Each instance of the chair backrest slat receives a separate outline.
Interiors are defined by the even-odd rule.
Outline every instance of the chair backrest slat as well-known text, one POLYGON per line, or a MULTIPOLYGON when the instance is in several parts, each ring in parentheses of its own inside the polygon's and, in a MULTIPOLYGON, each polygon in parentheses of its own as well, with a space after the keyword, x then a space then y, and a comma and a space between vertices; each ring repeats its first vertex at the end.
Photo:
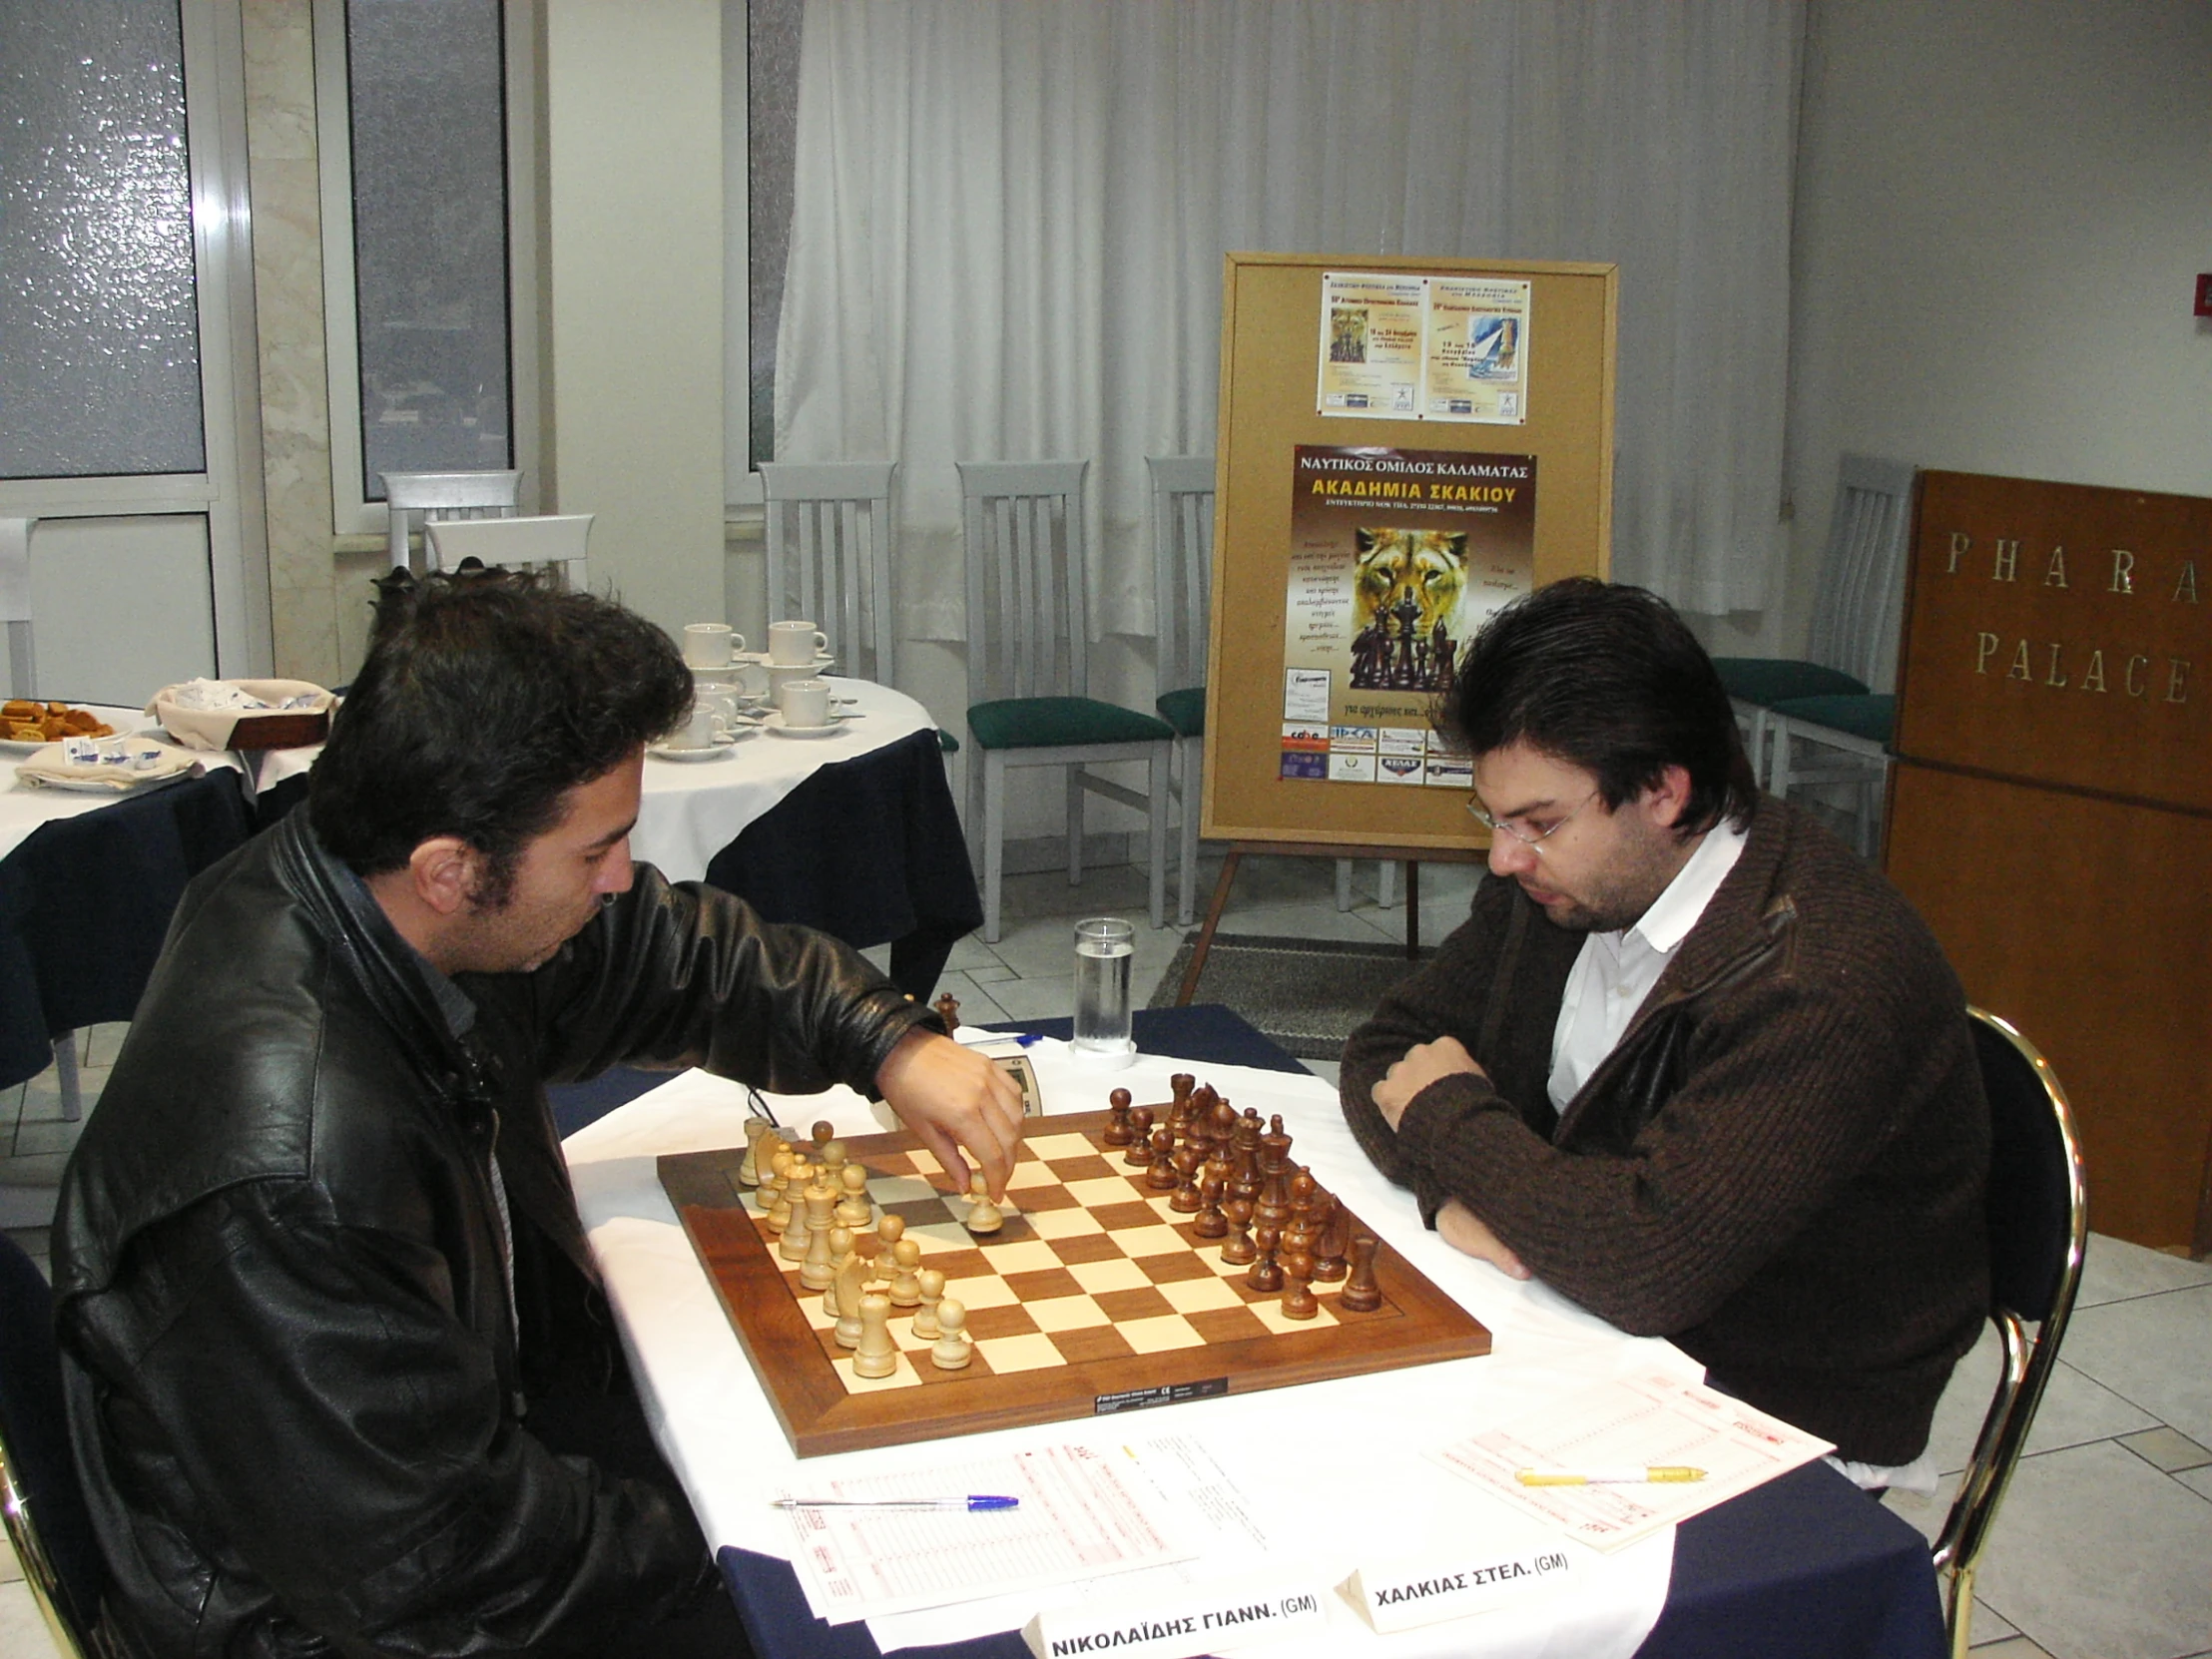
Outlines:
POLYGON ((1005 698, 1087 694, 1088 637, 1085 568, 1083 489, 1086 461, 958 462, 962 488, 971 704, 1005 698))
POLYGON ((419 574, 429 567, 429 550, 425 547, 421 561, 410 560, 410 534, 421 530, 426 515, 452 519, 510 516, 518 511, 520 471, 514 470, 391 472, 380 474, 386 493, 388 553, 393 566, 406 566, 419 574))
POLYGON ((767 507, 770 621, 806 618, 829 634, 842 671, 893 685, 896 671, 895 622, 887 584, 894 540, 890 497, 896 469, 894 462, 775 463, 762 465, 767 507))
POLYGON ((1846 454, 1840 463, 1838 490, 1818 589, 1809 650, 1813 661, 1851 673, 1877 692, 1894 691, 1915 469, 1908 464, 1846 454))
POLYGON ((1205 680, 1211 581, 1215 464, 1211 456, 1147 457, 1152 487, 1158 677, 1162 692, 1200 686, 1205 680))

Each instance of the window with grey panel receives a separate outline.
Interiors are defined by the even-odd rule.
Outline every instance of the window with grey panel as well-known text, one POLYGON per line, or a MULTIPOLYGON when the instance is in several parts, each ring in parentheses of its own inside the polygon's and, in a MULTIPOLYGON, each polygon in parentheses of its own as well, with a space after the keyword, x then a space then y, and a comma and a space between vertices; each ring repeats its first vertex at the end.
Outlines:
POLYGON ((0 0, 0 479, 192 474, 206 470, 180 8, 145 0, 0 0))
POLYGON ((502 469, 512 464, 503 48, 498 0, 346 0, 346 19, 364 500, 383 500, 382 472, 502 469))

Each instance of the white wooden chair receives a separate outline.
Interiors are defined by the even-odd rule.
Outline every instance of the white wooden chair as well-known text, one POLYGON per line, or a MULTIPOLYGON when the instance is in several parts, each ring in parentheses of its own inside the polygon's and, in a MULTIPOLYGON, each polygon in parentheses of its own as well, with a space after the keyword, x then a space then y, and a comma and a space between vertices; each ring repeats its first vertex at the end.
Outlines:
POLYGON ((1065 767, 1069 884, 1081 882, 1084 793, 1088 790, 1148 814, 1150 919, 1155 928, 1164 923, 1167 810, 1174 730, 1163 720, 1089 697, 1084 492, 1088 460, 1024 462, 957 462, 962 487, 970 736, 980 752, 969 765, 969 837, 980 840, 986 941, 1000 937, 1007 772, 1017 767, 1065 767), (1087 767, 1121 761, 1146 762, 1149 786, 1142 793, 1088 774, 1087 767))
MULTIPOLYGON (((1915 470, 1910 464, 1847 454, 1840 460, 1838 489, 1816 599, 1808 659, 1718 657, 1714 661, 1744 727, 1755 777, 1771 791, 1781 728, 1774 713, 1779 704, 1811 697, 1861 697, 1894 691, 1915 470)), ((1866 773, 1864 764, 1846 768, 1853 777, 1866 773)), ((1806 771, 1798 770, 1798 782, 1812 782, 1806 771)))
POLYGON ((896 621, 893 609, 894 532, 889 500, 896 467, 894 462, 826 463, 771 462, 761 465, 767 504, 767 587, 769 620, 807 619, 826 631, 846 673, 894 686, 896 621))
POLYGON ((1767 697, 1763 710, 1767 732, 1766 788, 1782 798, 1795 788, 1848 790, 1859 850, 1871 859, 1880 849, 1880 820, 1894 729, 1896 676, 1916 470, 1909 465, 1846 455, 1843 460, 1810 646, 1814 663, 1831 666, 1864 683, 1858 691, 1837 689, 1767 697))
POLYGON ((588 588, 587 545, 595 514, 573 514, 520 517, 450 519, 428 518, 423 526, 431 569, 451 572, 472 556, 486 566, 537 569, 557 573, 568 590, 580 593, 588 588))
POLYGON ((389 472, 381 474, 386 493, 390 564, 422 575, 430 565, 427 547, 419 559, 410 556, 410 535, 420 531, 426 516, 433 514, 445 519, 511 516, 517 511, 520 472, 511 470, 439 472, 389 472))
POLYGON ((1175 775, 1170 791, 1179 805, 1177 923, 1186 927, 1194 922, 1205 739, 1206 680, 1215 494, 1215 459, 1211 456, 1146 457, 1151 483, 1151 522, 1155 572, 1158 682, 1163 689, 1155 704, 1159 715, 1175 732, 1175 775))

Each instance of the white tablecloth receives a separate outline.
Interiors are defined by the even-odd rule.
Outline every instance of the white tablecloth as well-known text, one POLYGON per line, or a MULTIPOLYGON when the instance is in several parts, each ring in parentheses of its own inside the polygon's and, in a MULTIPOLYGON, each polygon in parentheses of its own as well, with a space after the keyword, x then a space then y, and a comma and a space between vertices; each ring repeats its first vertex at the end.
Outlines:
MULTIPOLYGON (((1332 1585, 1363 1562, 1418 1553, 1426 1541, 1525 1536, 1516 1518, 1479 1490, 1424 1461, 1421 1452, 1527 1410, 1576 1385, 1656 1364, 1696 1379, 1701 1370, 1663 1341, 1630 1339, 1536 1284, 1517 1283, 1451 1250, 1420 1226, 1410 1196, 1377 1175, 1344 1127, 1331 1086, 1308 1076, 1149 1058, 1104 1080, 1074 1072, 1058 1042, 1031 1048, 1049 1111, 1100 1110, 1110 1087, 1126 1084, 1142 1099, 1165 1098, 1171 1072, 1192 1069, 1242 1107, 1281 1114, 1297 1139, 1294 1157, 1494 1333, 1491 1357, 938 1442, 806 1460, 810 1482, 850 1469, 943 1464, 949 1448, 982 1456, 1005 1447, 1078 1441, 1106 1446, 1171 1434, 1199 1435, 1231 1474, 1254 1490, 1285 1553, 1306 1556, 1332 1585)), ((649 1417, 712 1542, 789 1558, 791 1523, 766 1503, 799 1466, 656 1177, 658 1154, 743 1145, 743 1090, 694 1071, 570 1136, 566 1148, 584 1220, 601 1263, 649 1417)), ((1629 1656, 1645 1638, 1664 1604, 1672 1560, 1671 1530, 1609 1557, 1582 1550, 1573 1591, 1387 1639, 1376 1637, 1347 1605, 1335 1604, 1327 1637, 1269 1654, 1629 1656)), ((870 1622, 880 1647, 956 1640, 1020 1626, 1038 1609, 1006 1599, 870 1622)), ((884 1127, 860 1097, 842 1091, 775 1105, 782 1121, 803 1128, 824 1117, 851 1135, 884 1127)))
MULTIPOLYGON (((751 728, 739 742, 710 759, 673 761, 647 756, 639 821, 629 842, 632 857, 655 865, 671 880, 702 879, 711 860, 749 825, 770 811, 822 767, 862 756, 935 725, 925 707, 897 691, 865 680, 831 679, 832 695, 855 699, 849 711, 860 715, 826 738, 787 738, 768 728, 751 728)), ((261 782, 265 789, 309 769, 320 748, 273 752, 264 763, 261 782)))
MULTIPOLYGON (((76 793, 26 785, 16 777, 15 766, 27 756, 10 755, 0 758, 5 767, 6 789, 0 789, 0 858, 13 851, 38 826, 110 806, 130 797, 116 793, 76 793)), ((141 709, 86 706, 120 734, 144 733, 161 747, 189 761, 202 763, 207 769, 238 768, 238 758, 233 754, 190 751, 164 741, 150 718, 141 709)))

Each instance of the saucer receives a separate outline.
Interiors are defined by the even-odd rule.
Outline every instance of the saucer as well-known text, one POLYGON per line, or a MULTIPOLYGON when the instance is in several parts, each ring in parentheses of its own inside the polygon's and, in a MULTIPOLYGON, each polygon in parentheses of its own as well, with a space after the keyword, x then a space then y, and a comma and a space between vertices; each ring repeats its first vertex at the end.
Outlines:
POLYGON ((706 746, 679 746, 663 743, 648 746, 648 753, 656 758, 669 761, 694 762, 718 758, 729 751, 741 738, 740 734, 734 732, 718 734, 713 744, 706 746))
POLYGON ((785 722, 782 716, 777 715, 764 728, 784 738, 799 739, 819 739, 833 736, 841 730, 844 722, 834 719, 821 726, 792 726, 785 722))

